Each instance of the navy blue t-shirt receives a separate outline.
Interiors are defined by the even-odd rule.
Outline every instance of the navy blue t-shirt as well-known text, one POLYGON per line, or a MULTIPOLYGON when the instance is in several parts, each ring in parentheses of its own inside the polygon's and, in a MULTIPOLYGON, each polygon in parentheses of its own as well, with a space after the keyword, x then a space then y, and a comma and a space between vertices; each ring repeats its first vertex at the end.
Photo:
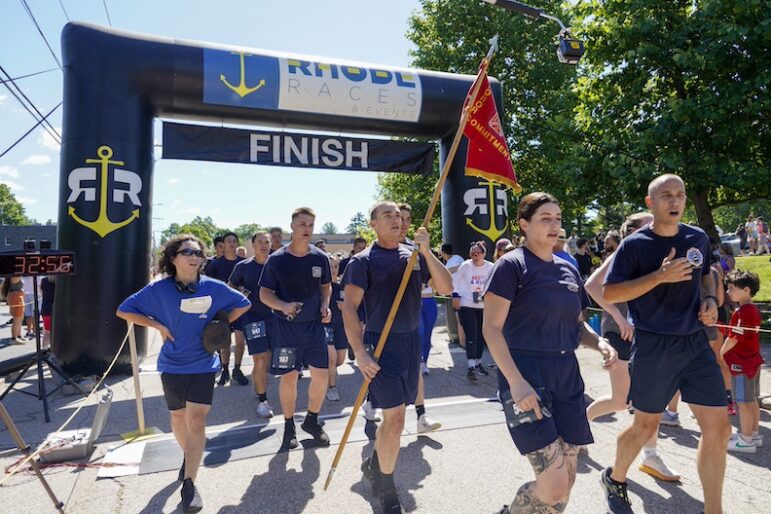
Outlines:
POLYGON ((331 296, 330 307, 332 314, 332 318, 330 325, 342 326, 343 322, 343 314, 337 302, 344 302, 344 290, 342 284, 332 281, 332 292, 331 296))
MULTIPOLYGON (((396 249, 385 249, 376 243, 351 258, 343 278, 343 286, 354 285, 364 290, 364 299, 366 318, 366 331, 378 333, 382 331, 403 275, 406 264, 412 252, 409 246, 402 244, 396 249)), ((417 330, 420 317, 422 284, 431 279, 424 256, 419 255, 392 326, 391 333, 407 333, 417 330)))
POLYGON ((220 367, 220 360, 216 352, 212 355, 205 350, 201 339, 204 326, 221 310, 228 312, 236 308, 249 306, 249 301, 239 292, 222 282, 205 276, 200 276, 196 293, 180 292, 176 287, 174 278, 170 277, 149 284, 123 301, 119 308, 120 311, 139 314, 152 318, 167 327, 175 341, 164 341, 157 362, 157 369, 161 372, 176 374, 192 374, 216 372, 220 367))
MULTIPOLYGON (((294 322, 303 322, 320 320, 321 292, 321 286, 331 282, 331 271, 327 254, 321 250, 311 245, 309 249, 309 253, 302 257, 298 257, 291 254, 287 246, 280 248, 270 255, 263 269, 259 282, 260 286, 274 291, 277 297, 284 302, 303 302, 302 311, 294 318, 294 322)), ((275 316, 285 319, 286 317, 282 312, 273 310, 275 316)))
POLYGON ((244 258, 237 256, 235 260, 227 260, 224 255, 215 259, 209 263, 205 269, 205 274, 210 277, 220 280, 227 283, 236 264, 244 260, 244 258))
POLYGON ((350 262, 351 258, 350 256, 341 260, 339 264, 338 274, 338 278, 339 277, 343 276, 345 269, 350 262))
POLYGON ((698 319, 700 304, 700 286, 701 276, 709 274, 709 237, 700 228, 681 223, 678 235, 671 237, 665 237, 655 234, 648 225, 623 240, 614 256, 604 284, 618 283, 642 277, 658 270, 672 248, 676 249, 675 258, 685 257, 688 250, 694 249, 701 253, 704 263, 701 270, 693 270, 691 281, 659 285, 647 293, 628 302, 630 316, 636 328, 658 334, 673 335, 688 335, 703 330, 704 326, 698 319))
POLYGON ((495 264, 488 279, 485 293, 490 292, 511 302, 509 310, 503 329, 503 334, 509 348, 513 350, 550 353, 575 350, 579 344, 581 329, 579 316, 590 303, 577 269, 565 259, 555 255, 552 262, 542 260, 524 246, 503 255, 495 264))
POLYGON ((250 322, 268 319, 271 315, 271 309, 260 301, 259 296, 259 281, 264 265, 257 262, 252 257, 241 261, 236 264, 228 281, 234 288, 242 288, 248 291, 247 297, 251 303, 251 309, 244 315, 244 319, 250 322))

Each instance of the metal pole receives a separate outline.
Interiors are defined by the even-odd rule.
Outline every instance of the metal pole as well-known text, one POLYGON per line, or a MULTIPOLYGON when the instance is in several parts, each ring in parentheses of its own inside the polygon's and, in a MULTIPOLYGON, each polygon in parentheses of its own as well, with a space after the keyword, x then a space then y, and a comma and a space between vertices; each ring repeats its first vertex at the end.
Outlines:
POLYGON ((129 323, 129 343, 131 363, 135 393, 138 429, 139 435, 145 435, 145 422, 141 389, 139 378, 139 373, 137 352, 135 335, 133 323, 129 323))

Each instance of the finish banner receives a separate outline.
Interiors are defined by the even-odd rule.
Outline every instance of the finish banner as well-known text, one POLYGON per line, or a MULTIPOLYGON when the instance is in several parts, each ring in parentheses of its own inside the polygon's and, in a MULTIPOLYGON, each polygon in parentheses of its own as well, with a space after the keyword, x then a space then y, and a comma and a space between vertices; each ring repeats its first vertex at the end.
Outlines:
POLYGON ((162 159, 171 159, 245 163, 261 165, 303 168, 337 169, 365 171, 416 173, 428 175, 432 172, 435 155, 435 145, 431 143, 419 143, 377 139, 366 139, 306 133, 276 132, 200 126, 163 122, 162 159))

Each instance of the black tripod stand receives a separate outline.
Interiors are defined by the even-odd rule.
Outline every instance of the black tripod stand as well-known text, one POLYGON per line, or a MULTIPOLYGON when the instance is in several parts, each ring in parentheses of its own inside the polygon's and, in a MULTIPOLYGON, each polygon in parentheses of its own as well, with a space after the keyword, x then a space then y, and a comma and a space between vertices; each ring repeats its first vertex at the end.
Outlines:
POLYGON ((85 396, 89 394, 84 390, 63 371, 56 362, 51 359, 50 349, 41 349, 40 326, 39 327, 40 316, 38 305, 38 297, 39 299, 37 277, 32 274, 33 282, 33 289, 34 303, 33 307, 36 345, 36 351, 35 355, 21 370, 15 378, 0 396, 1 402, 5 397, 33 366, 36 366, 38 378, 38 389, 37 393, 33 393, 20 389, 16 389, 18 392, 34 396, 43 401, 44 415, 46 422, 50 422, 48 403, 48 396, 59 390, 65 383, 68 383, 85 396), (44 362, 48 366, 52 376, 56 373, 63 379, 62 383, 47 393, 45 382, 43 366, 44 362))

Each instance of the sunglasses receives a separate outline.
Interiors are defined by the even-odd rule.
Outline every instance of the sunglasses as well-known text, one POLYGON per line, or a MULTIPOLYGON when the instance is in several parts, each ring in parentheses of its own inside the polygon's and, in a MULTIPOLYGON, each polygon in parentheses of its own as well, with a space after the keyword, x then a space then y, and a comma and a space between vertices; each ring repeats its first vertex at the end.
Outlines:
POLYGON ((182 255, 188 257, 192 256, 201 257, 204 255, 202 250, 187 248, 177 251, 175 255, 182 255))

